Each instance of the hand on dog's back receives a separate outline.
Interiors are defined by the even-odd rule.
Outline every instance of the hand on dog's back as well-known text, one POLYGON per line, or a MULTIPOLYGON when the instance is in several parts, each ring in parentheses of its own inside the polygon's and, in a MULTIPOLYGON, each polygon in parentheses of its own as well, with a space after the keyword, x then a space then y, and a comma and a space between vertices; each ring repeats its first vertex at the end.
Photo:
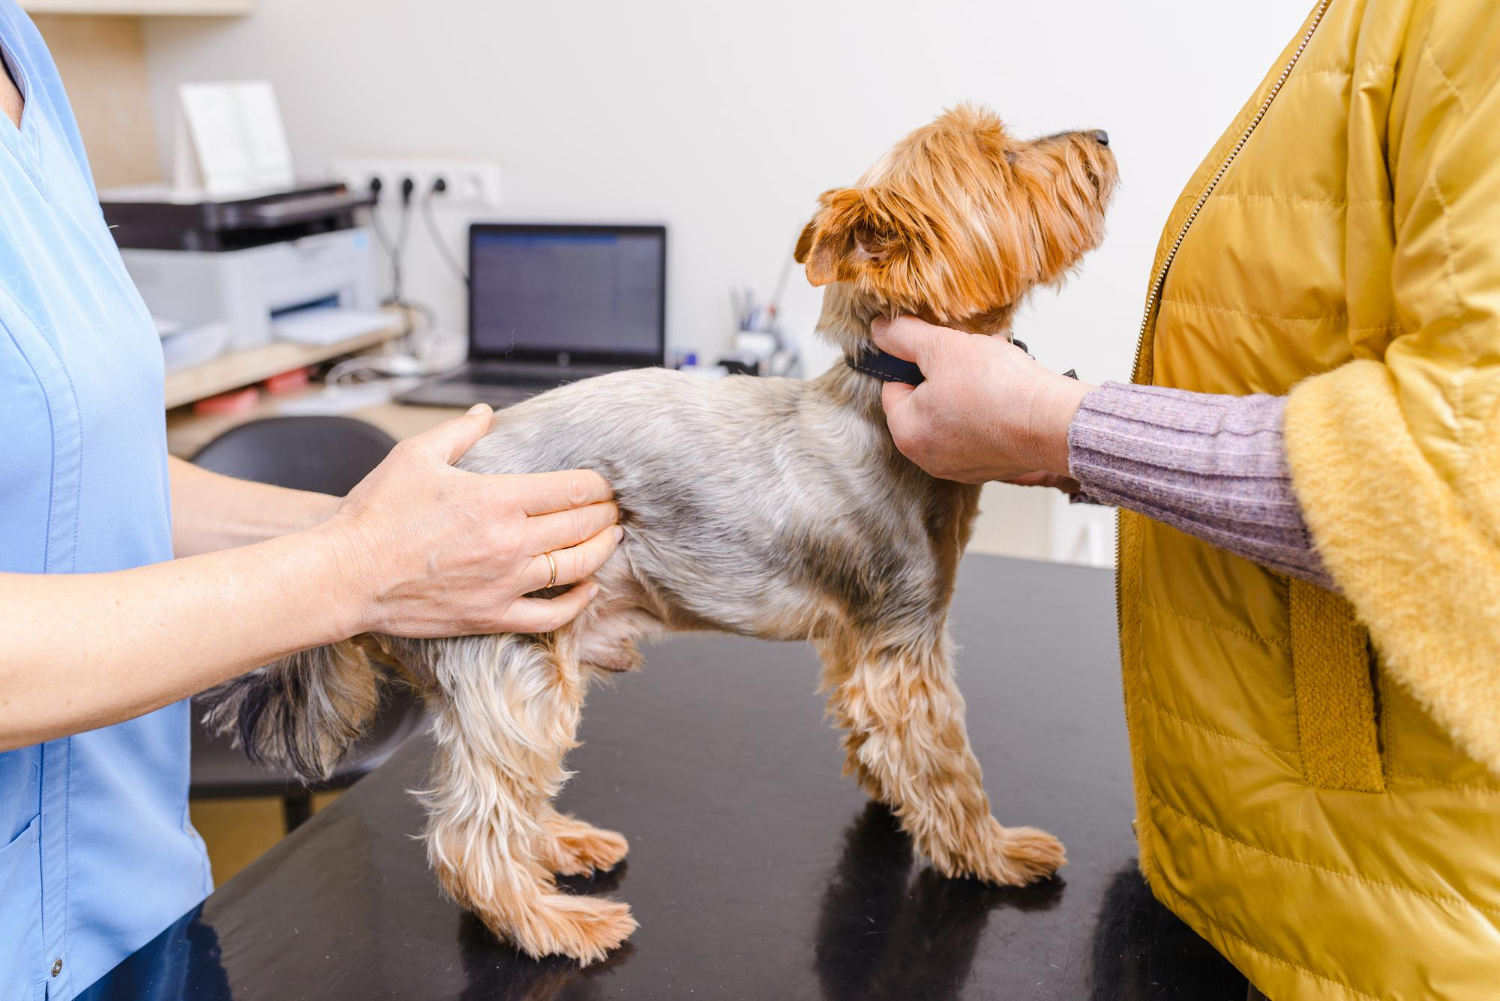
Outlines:
POLYGON ((585 607, 597 589, 590 583, 548 600, 525 596, 548 585, 554 558, 557 586, 575 583, 594 573, 614 551, 621 533, 611 487, 597 473, 581 470, 522 475, 485 475, 454 468, 454 463, 491 428, 492 412, 480 405, 465 415, 397 445, 388 458, 349 494, 332 518, 317 530, 338 558, 345 593, 335 596, 348 611, 347 635, 370 632, 418 638, 505 632, 547 632, 567 624, 585 607))

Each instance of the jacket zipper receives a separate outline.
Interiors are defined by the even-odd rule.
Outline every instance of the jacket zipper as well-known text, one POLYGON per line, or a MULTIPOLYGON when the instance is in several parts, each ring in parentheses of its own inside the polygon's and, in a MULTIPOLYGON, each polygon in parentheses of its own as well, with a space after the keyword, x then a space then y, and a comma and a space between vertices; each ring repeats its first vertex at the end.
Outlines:
MULTIPOLYGON (((1320 0, 1310 24, 1297 47, 1259 108, 1201 193, 1179 230, 1150 287, 1133 359, 1131 374, 1134 380, 1139 369, 1146 336, 1154 314, 1157 310, 1168 272, 1191 226, 1222 179, 1264 117, 1308 45, 1332 0, 1320 0)), ((1121 535, 1117 529, 1116 553, 1117 626, 1123 626, 1123 611, 1120 591, 1122 568, 1123 544, 1121 535)))

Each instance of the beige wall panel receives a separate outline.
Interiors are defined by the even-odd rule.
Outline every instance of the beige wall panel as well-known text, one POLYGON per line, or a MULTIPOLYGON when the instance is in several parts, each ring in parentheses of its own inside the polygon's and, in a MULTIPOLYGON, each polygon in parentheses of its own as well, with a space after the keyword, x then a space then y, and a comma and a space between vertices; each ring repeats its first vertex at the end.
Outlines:
POLYGON ((134 17, 38 15, 34 18, 56 60, 75 111, 98 186, 102 188, 160 180, 160 172, 149 97, 149 85, 141 23, 134 17))

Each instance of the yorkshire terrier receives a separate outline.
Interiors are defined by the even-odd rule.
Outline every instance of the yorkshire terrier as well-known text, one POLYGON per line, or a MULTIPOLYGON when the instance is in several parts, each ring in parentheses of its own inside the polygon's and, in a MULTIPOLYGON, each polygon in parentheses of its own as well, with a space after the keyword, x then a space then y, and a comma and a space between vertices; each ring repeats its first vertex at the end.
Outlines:
POLYGON ((236 734, 248 753, 314 778, 325 775, 372 721, 386 662, 428 702, 437 749, 425 803, 428 858, 445 892, 531 956, 562 954, 584 963, 600 960, 638 927, 624 902, 558 891, 554 876, 611 869, 627 854, 627 840, 554 809, 590 679, 640 667, 639 641, 673 631, 714 630, 774 640, 810 640, 821 655, 830 716, 844 731, 845 767, 871 797, 890 805, 922 854, 944 875, 1018 886, 1047 877, 1066 861, 1063 846, 1043 830, 1002 826, 993 816, 966 733, 946 619, 958 565, 976 514, 979 488, 932 478, 896 451, 882 414, 880 380, 863 372, 874 318, 908 313, 975 335, 1005 334, 1016 306, 1034 287, 1057 283, 1102 238, 1105 208, 1118 175, 1105 133, 1085 130, 1020 141, 990 111, 965 104, 905 137, 852 187, 826 191, 795 249, 812 285, 827 287, 818 328, 846 357, 814 380, 738 377, 710 381, 660 369, 620 372, 567 385, 495 414, 491 431, 462 458, 460 467, 486 473, 521 473, 583 467, 598 471, 613 485, 626 535, 597 575, 599 595, 575 621, 556 632, 416 640, 371 634, 294 655, 218 688, 208 722, 236 734))

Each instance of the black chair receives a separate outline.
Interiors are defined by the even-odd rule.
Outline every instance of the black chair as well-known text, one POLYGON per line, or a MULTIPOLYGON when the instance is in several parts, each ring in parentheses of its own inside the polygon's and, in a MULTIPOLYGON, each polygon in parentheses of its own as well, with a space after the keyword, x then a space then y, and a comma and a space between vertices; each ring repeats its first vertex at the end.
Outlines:
MULTIPOLYGON (((396 442, 384 432, 364 422, 345 417, 281 417, 254 421, 233 428, 204 446, 192 461, 202 468, 243 479, 343 496, 384 459, 396 442)), ((310 817, 313 792, 344 788, 385 761, 403 741, 422 728, 424 720, 421 704, 403 685, 389 686, 371 732, 354 747, 328 780, 309 787, 293 776, 252 765, 229 736, 216 737, 202 726, 197 709, 192 734, 191 795, 204 798, 281 797, 288 832, 310 817)))

